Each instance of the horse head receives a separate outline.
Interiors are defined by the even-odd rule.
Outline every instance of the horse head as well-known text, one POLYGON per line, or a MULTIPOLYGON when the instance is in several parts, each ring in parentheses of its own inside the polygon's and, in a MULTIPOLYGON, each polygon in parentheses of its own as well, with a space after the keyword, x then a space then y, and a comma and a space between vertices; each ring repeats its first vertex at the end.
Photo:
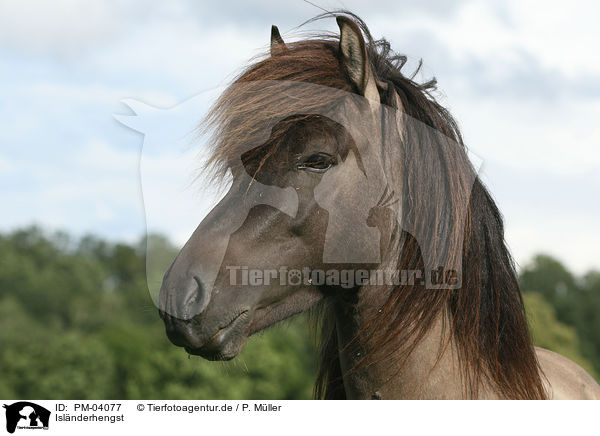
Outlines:
MULTIPOLYGON (((212 116, 226 115, 221 126, 215 158, 233 174, 233 182, 228 193, 200 224, 165 275, 160 293, 159 306, 170 340, 190 352, 211 359, 230 359, 239 353, 247 336, 292 315, 306 310, 329 294, 338 292, 343 283, 330 276, 343 270, 372 267, 380 264, 380 228, 367 222, 387 189, 381 145, 381 110, 375 78, 370 69, 364 40, 358 26, 349 19, 339 18, 340 38, 336 55, 327 49, 321 53, 334 70, 338 86, 269 79, 269 73, 262 72, 260 80, 240 79, 222 96, 212 116)), ((284 61, 289 50, 274 27, 271 51, 277 69, 291 68, 284 61)), ((344 291, 351 287, 345 280, 344 291)))

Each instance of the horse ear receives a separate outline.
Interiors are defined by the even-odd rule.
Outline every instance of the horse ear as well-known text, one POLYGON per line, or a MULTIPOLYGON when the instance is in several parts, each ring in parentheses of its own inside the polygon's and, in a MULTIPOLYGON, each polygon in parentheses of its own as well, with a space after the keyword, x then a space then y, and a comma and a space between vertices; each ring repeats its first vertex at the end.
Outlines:
POLYGON ((376 84, 376 80, 371 70, 365 42, 360 29, 356 23, 350 19, 344 16, 337 16, 336 20, 340 29, 340 40, 339 47, 341 62, 346 72, 351 80, 357 87, 361 95, 371 100, 380 102, 379 94, 376 84))
POLYGON ((286 44, 281 36, 277 26, 272 25, 271 32, 271 43, 270 50, 271 56, 275 56, 286 52, 287 50, 286 44))

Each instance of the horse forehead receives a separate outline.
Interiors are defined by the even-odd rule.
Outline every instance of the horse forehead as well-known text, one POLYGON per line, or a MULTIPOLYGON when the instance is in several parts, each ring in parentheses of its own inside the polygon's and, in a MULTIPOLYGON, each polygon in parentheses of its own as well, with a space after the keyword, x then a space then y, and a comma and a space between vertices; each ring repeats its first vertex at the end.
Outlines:
POLYGON ((297 153, 313 153, 327 151, 333 153, 341 151, 340 148, 344 145, 344 141, 342 141, 342 134, 331 126, 328 131, 318 130, 303 138, 305 140, 297 140, 297 137, 287 141, 287 151, 291 151, 297 153))

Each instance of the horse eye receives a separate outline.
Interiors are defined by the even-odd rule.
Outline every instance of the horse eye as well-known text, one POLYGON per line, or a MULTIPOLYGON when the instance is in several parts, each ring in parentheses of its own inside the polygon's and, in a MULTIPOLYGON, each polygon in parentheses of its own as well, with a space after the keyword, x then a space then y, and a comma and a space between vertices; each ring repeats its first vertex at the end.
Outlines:
POLYGON ((302 170, 307 170, 312 172, 321 173, 325 172, 333 166, 336 162, 334 157, 326 153, 317 153, 308 157, 300 163, 298 164, 297 169, 302 170))

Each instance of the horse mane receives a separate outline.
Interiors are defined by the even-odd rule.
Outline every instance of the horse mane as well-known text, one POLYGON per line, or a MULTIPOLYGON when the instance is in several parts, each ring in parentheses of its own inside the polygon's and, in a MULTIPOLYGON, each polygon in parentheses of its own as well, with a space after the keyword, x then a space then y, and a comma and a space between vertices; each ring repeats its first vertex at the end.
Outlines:
MULTIPOLYGON (((408 131, 407 135, 418 135, 418 140, 403 142, 403 219, 411 229, 427 223, 431 246, 420 246, 410 232, 403 230, 395 234, 396 244, 390 255, 399 270, 423 270, 423 252, 439 252, 441 246, 448 247, 444 256, 450 266, 458 258, 462 263, 462 287, 452 290, 428 290, 423 284, 403 285, 390 288, 389 297, 378 316, 366 325, 356 341, 376 341, 378 352, 362 358, 358 365, 363 368, 377 362, 385 362, 393 351, 396 359, 405 360, 441 314, 445 328, 456 344, 465 398, 476 398, 482 385, 492 386, 506 399, 546 399, 535 352, 527 325, 522 298, 513 262, 505 243, 502 217, 493 199, 468 162, 459 128, 450 113, 437 102, 432 93, 437 88, 435 79, 420 84, 402 73, 407 57, 394 53, 386 39, 374 40, 364 22, 348 11, 336 11, 352 18, 362 28, 372 69, 379 83, 387 84, 387 91, 380 89, 381 103, 396 108, 394 92, 399 96, 403 112, 449 140, 444 142, 434 135, 408 131), (427 182, 435 171, 444 174, 444 183, 427 182), (454 221, 461 216, 467 217, 464 227, 456 226, 454 221), (466 183, 471 175, 475 182, 466 183)), ((233 83, 272 80, 305 82, 357 93, 339 64, 337 36, 327 34, 286 44, 286 50, 274 56, 264 58, 247 68, 233 83)), ((229 87, 217 101, 206 119, 205 128, 214 128, 214 151, 209 165, 221 170, 233 166, 245 141, 264 126, 263 121, 268 107, 277 107, 279 97, 275 95, 259 100, 229 87)), ((316 310, 320 338, 319 369, 314 392, 317 399, 344 399, 345 395, 339 358, 335 321, 331 305, 326 299, 316 310)), ((320 95, 306 95, 305 107, 320 107, 320 95)), ((332 17, 331 12, 314 18, 332 17)), ((284 136, 286 129, 279 129, 284 136)))

